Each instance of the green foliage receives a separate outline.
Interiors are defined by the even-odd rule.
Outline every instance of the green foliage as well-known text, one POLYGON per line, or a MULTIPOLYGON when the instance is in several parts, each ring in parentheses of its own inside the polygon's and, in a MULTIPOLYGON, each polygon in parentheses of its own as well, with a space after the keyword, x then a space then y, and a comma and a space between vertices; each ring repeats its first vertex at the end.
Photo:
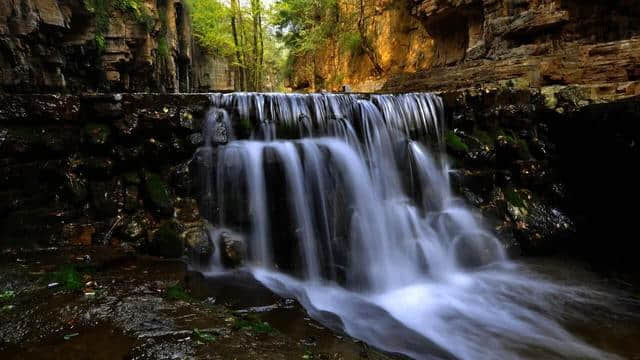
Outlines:
POLYGON ((100 51, 104 50, 106 42, 105 41, 105 35, 109 29, 110 4, 110 0, 84 0, 84 6, 90 13, 94 14, 96 23, 95 35, 95 39, 96 45, 100 51))
POLYGON ((70 265, 66 265, 59 270, 54 273, 53 276, 54 281, 58 282, 65 290, 70 291, 77 291, 82 289, 83 285, 82 276, 74 266, 70 265))
POLYGON ((193 331, 194 337, 196 341, 203 342, 212 342, 216 340, 216 338, 212 335, 196 328, 194 328, 193 331))
POLYGON ((155 19, 150 13, 144 5, 143 0, 83 0, 84 8, 95 16, 96 26, 95 40, 97 46, 100 51, 104 50, 106 44, 105 37, 109 29, 111 11, 118 10, 125 14, 129 14, 140 24, 144 26, 147 32, 151 32, 155 25, 155 19))
POLYGON ((337 10, 337 0, 279 0, 273 5, 274 12, 272 18, 272 22, 278 29, 277 36, 283 40, 285 44, 289 47, 294 55, 315 51, 325 44, 332 34, 336 33, 338 23, 336 14, 337 10))
POLYGON ((504 189, 505 200, 506 198, 507 202, 517 207, 525 207, 525 202, 517 191, 510 187, 508 187, 504 189))
POLYGON ((233 40, 231 25, 231 15, 229 7, 220 0, 190 0, 189 3, 193 24, 193 32, 196 39, 203 47, 215 55, 226 57, 233 55, 236 49, 233 40))
POLYGON ((168 43, 166 36, 160 36, 158 39, 158 45, 157 43, 158 49, 158 55, 162 58, 166 58, 168 57, 170 53, 168 43))
POLYGON ((447 131, 445 135, 445 140, 447 145, 452 151, 459 152, 467 152, 470 150, 469 149, 468 145, 464 143, 460 137, 455 134, 455 132, 451 131, 447 131))
POLYGON ((10 301, 11 300, 15 298, 15 292, 11 290, 6 290, 0 293, 0 302, 10 301))
POLYGON ((176 284, 174 285, 169 287, 166 291, 166 298, 170 300, 176 301, 177 300, 185 301, 189 301, 192 299, 191 297, 180 284, 176 284))
POLYGON ((244 319, 237 319, 233 327, 238 330, 248 330, 257 333, 271 334, 277 331, 272 327, 271 327, 269 323, 261 321, 258 319, 249 318, 244 319))
POLYGON ((363 51, 363 45, 362 38, 359 32, 353 31, 349 31, 341 34, 340 41, 340 45, 342 49, 350 52, 355 55, 360 55, 363 51))

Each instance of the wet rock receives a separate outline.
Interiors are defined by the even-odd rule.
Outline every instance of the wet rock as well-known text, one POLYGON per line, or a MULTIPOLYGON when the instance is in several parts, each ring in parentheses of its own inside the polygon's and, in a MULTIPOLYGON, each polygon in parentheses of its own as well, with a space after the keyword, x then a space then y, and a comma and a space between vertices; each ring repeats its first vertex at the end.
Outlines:
POLYGON ((150 215, 143 211, 139 211, 133 215, 129 216, 124 219, 123 224, 119 231, 119 234, 122 239, 127 242, 134 242, 138 241, 142 239, 153 224, 153 220, 150 215))
POLYGON ((153 255, 169 258, 178 258, 182 256, 184 252, 184 241, 182 234, 184 231, 184 226, 180 223, 174 220, 170 220, 162 224, 153 237, 150 247, 150 253, 153 255))
POLYGON ((77 143, 77 137, 71 129, 63 128, 37 127, 7 127, 5 128, 0 128, 0 151, 7 154, 24 155, 37 155, 42 152, 49 153, 67 153, 75 150, 77 143))
POLYGON ((518 240, 521 244, 524 252, 531 255, 537 255, 550 253, 562 248, 562 243, 574 236, 576 231, 574 223, 568 216, 558 209, 540 202, 535 201, 531 201, 527 209, 527 215, 525 220, 517 226, 514 232, 518 240))
POLYGON ((178 198, 175 203, 175 217, 179 220, 186 223, 199 221, 201 218, 198 203, 195 199, 189 198, 178 198))
POLYGON ((206 265, 210 260, 215 250, 214 243, 210 235, 211 229, 211 225, 204 221, 193 223, 188 225, 182 236, 184 237, 186 249, 193 260, 202 265, 206 265))
POLYGON ((198 123, 190 109, 181 109, 179 113, 179 126, 184 129, 189 130, 196 130, 198 125, 197 126, 198 123))
POLYGON ((157 213, 163 215, 172 215, 174 201, 169 186, 160 175, 146 171, 144 173, 144 188, 145 202, 157 213))
POLYGON ((114 166, 114 162, 110 157, 89 156, 84 159, 84 169, 89 176, 93 178, 106 178, 110 177, 113 171, 114 166))
POLYGON ((140 122, 138 117, 135 113, 133 114, 127 114, 123 117, 119 119, 114 122, 114 126, 116 129, 116 133, 120 136, 126 138, 131 137, 137 133, 140 127, 140 122))
POLYGON ((88 123, 83 129, 83 142, 90 145, 99 146, 104 146, 108 144, 111 133, 111 130, 109 126, 105 124, 95 123, 88 123))
POLYGON ((123 167, 133 167, 137 165, 141 162, 143 154, 143 145, 138 145, 134 144, 130 145, 125 145, 119 144, 112 147, 110 151, 110 155, 121 164, 118 164, 123 167))
POLYGON ((105 216, 114 216, 123 206, 123 191, 121 181, 117 179, 109 181, 98 181, 90 183, 91 204, 94 210, 99 214, 105 216))
POLYGON ((166 163, 170 148, 170 144, 163 140, 158 138, 149 138, 144 144, 144 154, 145 160, 151 163, 156 165, 166 163))
POLYGON ((177 165, 170 170, 170 179, 171 184, 176 190, 178 194, 185 196, 189 195, 193 192, 194 188, 194 178, 196 174, 193 170, 195 165, 192 159, 191 159, 177 165))
POLYGON ((194 150, 203 145, 204 139, 202 133, 197 132, 199 133, 194 133, 188 136, 187 137, 187 143, 188 147, 194 150))
POLYGON ((66 241, 72 245, 81 246, 90 246, 93 242, 93 236, 96 231, 95 227, 90 224, 79 224, 72 223, 68 224, 65 224, 63 228, 63 237, 66 241))
POLYGON ((466 268, 475 268, 486 265, 501 260, 503 252, 501 245, 494 237, 486 234, 475 234, 471 235, 464 235, 457 239, 453 246, 456 259, 459 265, 466 268))
POLYGON ((238 267, 243 265, 246 257, 246 243, 244 237, 230 231, 221 231, 218 244, 221 246, 221 258, 223 263, 226 267, 233 268, 238 267))
POLYGON ((95 117, 102 119, 116 119, 122 117, 123 113, 122 103, 118 101, 113 101, 117 99, 95 99, 99 101, 97 101, 92 104, 91 109, 95 117), (104 101, 106 100, 112 100, 110 101, 104 101))
POLYGON ((139 190, 138 186, 134 185, 126 185, 124 193, 124 209, 129 212, 131 212, 137 209, 141 206, 140 201, 139 194, 139 190))
POLYGON ((88 195, 88 182, 86 178, 82 176, 72 172, 68 172, 64 178, 63 183, 64 190, 67 196, 73 203, 79 203, 85 201, 88 195))
POLYGON ((172 134, 169 140, 169 146, 172 155, 177 156, 185 155, 189 152, 188 148, 184 139, 175 134, 172 134))
POLYGON ((497 137, 496 146, 496 158, 499 165, 503 166, 519 160, 531 160, 531 155, 526 141, 507 135, 502 135, 497 137))

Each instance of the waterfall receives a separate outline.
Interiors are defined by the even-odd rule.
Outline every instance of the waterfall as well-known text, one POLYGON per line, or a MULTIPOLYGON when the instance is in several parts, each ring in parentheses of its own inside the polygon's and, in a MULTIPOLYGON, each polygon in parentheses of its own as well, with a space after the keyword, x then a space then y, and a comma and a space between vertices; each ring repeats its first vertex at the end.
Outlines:
POLYGON ((601 358, 614 357, 585 344, 567 331, 558 323, 563 314, 552 313, 550 300, 558 291, 576 299, 581 297, 580 289, 560 287, 535 278, 508 261, 499 240, 483 226, 482 219, 450 191, 449 167, 443 145, 444 113, 441 98, 431 94, 375 95, 234 93, 211 95, 212 108, 203 127, 205 146, 198 151, 202 170, 201 203, 203 213, 216 226, 245 236, 247 248, 245 266, 257 279, 280 295, 296 297, 311 315, 384 350, 419 358, 501 359, 519 357, 601 358), (218 133, 228 134, 228 138, 218 139, 218 133))

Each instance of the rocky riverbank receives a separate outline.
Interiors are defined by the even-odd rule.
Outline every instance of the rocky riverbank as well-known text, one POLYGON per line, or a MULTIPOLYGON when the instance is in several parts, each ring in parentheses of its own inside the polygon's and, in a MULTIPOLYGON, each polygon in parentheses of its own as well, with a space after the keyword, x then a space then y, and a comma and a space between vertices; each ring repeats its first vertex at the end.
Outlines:
POLYGON ((0 256, 0 325, 0 351, 6 359, 57 359, 80 358, 103 359, 257 359, 390 359, 347 336, 334 333, 309 318, 293 300, 281 299, 244 276, 232 281, 228 279, 217 285, 214 279, 205 285, 199 275, 189 271, 183 262, 140 256, 132 252, 111 247, 76 247, 30 251, 4 251, 0 256))

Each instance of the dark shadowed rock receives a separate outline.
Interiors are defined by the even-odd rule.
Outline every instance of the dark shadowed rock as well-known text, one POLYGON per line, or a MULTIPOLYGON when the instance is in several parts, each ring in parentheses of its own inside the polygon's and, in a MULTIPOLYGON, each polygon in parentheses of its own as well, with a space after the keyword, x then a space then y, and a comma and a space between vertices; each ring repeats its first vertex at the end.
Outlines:
POLYGON ((145 202, 148 203, 155 212, 162 215, 171 215, 173 212, 173 207, 174 201, 169 186, 160 175, 146 171, 144 173, 144 186, 145 202))
POLYGON ((183 224, 173 220, 169 220, 162 224, 159 229, 155 232, 150 245, 150 252, 151 254, 168 258, 178 258, 182 256, 184 252, 184 240, 182 235, 184 228, 183 224))

